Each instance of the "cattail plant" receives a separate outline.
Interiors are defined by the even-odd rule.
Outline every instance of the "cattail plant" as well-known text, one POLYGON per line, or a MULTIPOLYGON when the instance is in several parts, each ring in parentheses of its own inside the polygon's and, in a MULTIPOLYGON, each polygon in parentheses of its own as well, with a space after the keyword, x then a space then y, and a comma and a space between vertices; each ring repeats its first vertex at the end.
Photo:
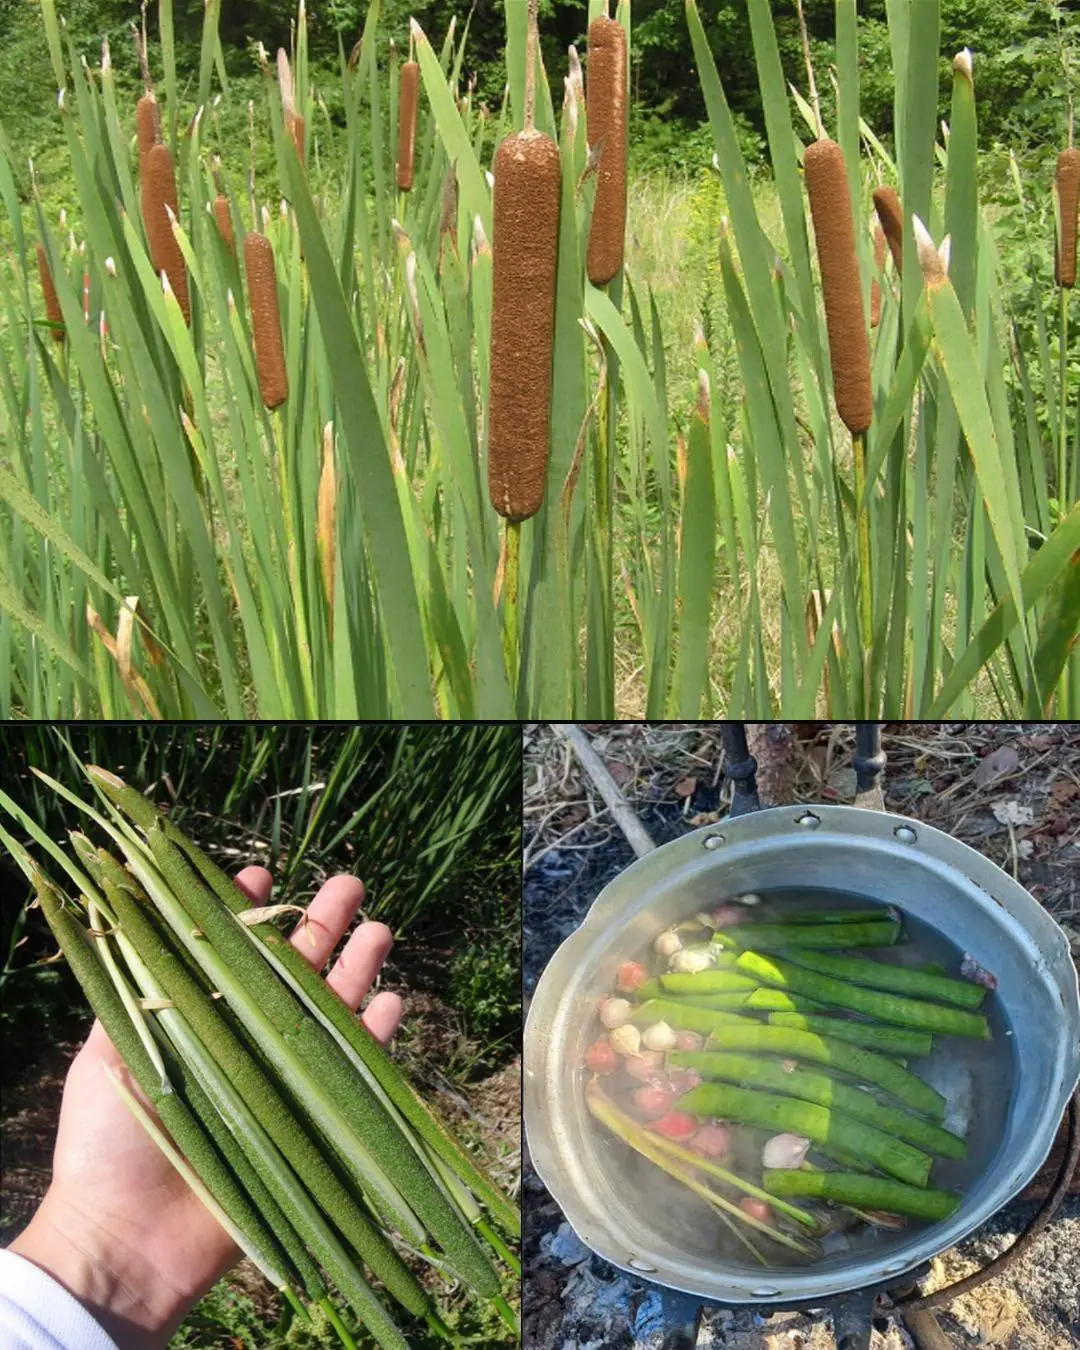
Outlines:
POLYGON ((628 59, 625 29, 617 20, 603 15, 594 20, 589 27, 586 111, 588 140, 591 154, 598 157, 596 174, 597 184, 587 250, 587 271, 593 285, 607 285, 623 267, 627 208, 628 59))
POLYGON ((853 436, 854 480, 860 565, 859 592, 860 631, 866 660, 873 640, 870 537, 867 508, 862 505, 866 476, 865 435, 873 416, 869 344, 856 249, 850 194, 843 150, 836 142, 824 137, 807 147, 804 160, 806 180, 820 268, 837 412, 853 436))
POLYGON ((306 125, 304 117, 296 110, 294 82, 288 56, 284 49, 279 49, 277 53, 277 67, 282 107, 286 131, 293 141, 301 164, 306 164, 306 125))
POLYGON ((152 148, 161 142, 160 109, 153 91, 149 90, 138 101, 136 107, 136 120, 140 173, 145 173, 148 157, 152 148))
POLYGON ((190 305, 186 265, 171 224, 179 215, 177 188, 172 153, 166 145, 158 143, 149 148, 141 181, 141 204, 151 259, 157 274, 164 273, 182 311, 186 323, 190 324, 190 305))
POLYGON ((403 64, 400 73, 400 86, 398 110, 398 143, 396 168, 399 191, 410 192, 413 184, 414 162, 419 92, 419 65, 415 60, 409 60, 403 64))
POLYGON ((264 234, 253 231, 246 234, 244 250, 251 310, 252 327, 259 384, 264 405, 271 410, 278 408, 288 398, 288 383, 284 352, 273 249, 269 240, 264 234))
POLYGON ((1080 201, 1080 151, 1071 147, 1058 154, 1056 180, 1059 220, 1059 234, 1056 275, 1058 284, 1063 288, 1075 287, 1077 251, 1077 218, 1080 201))
POLYGON ((234 229, 229 199, 222 193, 217 193, 212 206, 214 219, 219 232, 230 253, 235 254, 235 246, 234 229))
POLYGON ((875 273, 871 289, 871 315, 870 324, 872 329, 878 327, 880 323, 882 304, 882 290, 878 278, 883 272, 885 264, 887 247, 885 235, 879 221, 874 227, 874 251, 875 273))
POLYGON ((895 188, 884 186, 874 190, 873 199, 880 226, 887 241, 898 275, 902 276, 903 266, 903 212, 899 196, 895 188))
POLYGON ((36 248, 40 282, 46 309, 46 315, 54 341, 63 342, 67 335, 62 312, 50 269, 46 252, 43 245, 39 242, 36 248))

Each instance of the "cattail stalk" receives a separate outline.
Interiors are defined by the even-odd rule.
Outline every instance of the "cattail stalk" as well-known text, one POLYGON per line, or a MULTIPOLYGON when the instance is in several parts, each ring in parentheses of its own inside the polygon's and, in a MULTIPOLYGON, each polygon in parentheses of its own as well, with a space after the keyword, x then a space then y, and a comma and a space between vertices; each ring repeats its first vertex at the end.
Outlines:
POLYGON ((628 55, 625 30, 618 21, 601 15, 590 26, 588 36, 587 134, 591 154, 599 156, 596 194, 587 249, 587 272, 593 285, 607 285, 623 267, 627 210, 628 55))
POLYGON ((505 138, 495 156, 493 274, 488 451, 489 496, 495 511, 514 524, 534 516, 542 504, 550 446, 550 414, 561 174, 559 149, 552 139, 534 129, 531 105, 535 97, 536 1, 531 0, 526 91, 526 123, 523 132, 505 138))
POLYGON ((157 143, 149 151, 141 181, 141 203, 151 259, 156 272, 164 273, 182 311, 186 323, 190 324, 190 305, 186 266, 181 249, 173 231, 170 211, 173 219, 178 218, 179 212, 173 157, 167 145, 157 143))
POLYGON ((413 185, 414 163, 419 91, 419 67, 417 61, 411 60, 403 64, 400 74, 398 117, 397 187, 404 192, 410 191, 413 185))
POLYGON ((65 341, 66 331, 62 311, 49 266, 46 252, 42 243, 37 244, 37 255, 40 281, 46 309, 46 314, 53 340, 61 343, 65 341))
POLYGON ((289 395, 273 251, 269 239, 263 234, 253 231, 246 234, 244 251, 250 301, 253 336, 260 391, 265 406, 272 411, 285 402, 289 395))
POLYGON ((879 223, 889 247, 898 276, 902 276, 903 268, 903 215, 901 202, 897 191, 891 187, 878 187, 872 195, 879 223))
MULTIPOLYGON (((859 565, 858 607, 864 662, 867 667, 873 638, 871 562, 868 513, 863 501, 866 485, 866 459, 865 434, 874 416, 868 334, 863 305, 848 181, 843 151, 835 141, 825 138, 806 148, 804 163, 822 282, 837 412, 852 434, 859 565)), ((869 683, 864 677, 864 697, 869 697, 869 683)))
POLYGON ((1063 288, 1074 288, 1076 280, 1078 203, 1080 205, 1080 151, 1074 148, 1068 148, 1059 155, 1057 163, 1056 182, 1059 216, 1059 234, 1057 260, 1057 282, 1063 288))

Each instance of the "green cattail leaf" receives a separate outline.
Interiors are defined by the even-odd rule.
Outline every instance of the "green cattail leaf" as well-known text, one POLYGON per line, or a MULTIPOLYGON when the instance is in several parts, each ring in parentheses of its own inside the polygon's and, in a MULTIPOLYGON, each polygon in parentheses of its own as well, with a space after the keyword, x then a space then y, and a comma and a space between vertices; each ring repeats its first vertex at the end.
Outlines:
POLYGON ((674 675, 672 716, 695 719, 702 715, 702 703, 708 689, 710 618, 715 559, 715 506, 710 429, 711 397, 707 376, 703 370, 699 376, 699 396, 691 421, 685 449, 685 468, 683 473, 678 592, 680 638, 674 675))

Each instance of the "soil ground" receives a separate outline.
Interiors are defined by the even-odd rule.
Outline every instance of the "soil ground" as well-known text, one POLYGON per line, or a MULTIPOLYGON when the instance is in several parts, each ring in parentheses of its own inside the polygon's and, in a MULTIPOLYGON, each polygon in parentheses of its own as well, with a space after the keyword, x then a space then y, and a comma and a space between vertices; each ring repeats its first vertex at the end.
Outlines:
MULTIPOLYGON (((885 808, 928 822, 974 847, 1015 876, 1060 922, 1080 954, 1080 724, 900 724, 886 728, 885 808)), ((526 1000, 557 945, 577 927, 602 887, 633 860, 632 852, 565 743, 548 725, 526 729, 524 969, 526 1000)), ((524 1342, 529 1350, 653 1350, 661 1344, 663 1319, 657 1288, 607 1265, 579 1243, 525 1157, 524 1342)), ((1061 1350, 1080 1345, 1080 1196, 1073 1193, 1024 1257, 1001 1276, 954 1303, 938 1316, 950 1347, 995 1346, 1002 1350, 1061 1350)), ((594 726, 585 729, 657 844, 721 818, 728 808, 719 732, 708 725, 594 726)), ((763 803, 854 801, 853 731, 847 726, 775 724, 750 730, 763 803)), ((833 1350, 835 1340, 828 1312, 760 1314, 750 1309, 709 1309, 699 1332, 696 1350, 833 1350)), ((926 1286, 936 1288, 969 1274, 1006 1249, 1030 1219, 1046 1186, 1045 1172, 1027 1194, 1004 1208, 970 1239, 935 1261, 926 1286)), ((874 1350, 897 1350, 914 1345, 906 1330, 884 1310, 875 1325, 874 1350)))

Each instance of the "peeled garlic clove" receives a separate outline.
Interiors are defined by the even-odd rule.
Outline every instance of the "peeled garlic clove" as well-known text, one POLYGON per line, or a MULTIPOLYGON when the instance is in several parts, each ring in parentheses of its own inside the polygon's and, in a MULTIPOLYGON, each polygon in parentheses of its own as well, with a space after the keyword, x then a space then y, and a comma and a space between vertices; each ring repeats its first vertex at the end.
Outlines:
POLYGON ((648 1083, 657 1078, 662 1079, 663 1054, 646 1050, 632 1056, 628 1056, 623 1064, 624 1069, 630 1076, 643 1083, 648 1083))
POLYGON ((629 1056, 637 1056, 641 1047, 641 1033, 636 1026, 626 1023, 611 1031, 609 1038, 611 1045, 620 1055, 629 1056))
POLYGON ((697 922, 703 927, 710 929, 715 929, 716 925, 712 915, 703 911, 695 915, 697 922))
POLYGON ((799 1168, 805 1159, 810 1147, 810 1139, 790 1133, 781 1133, 771 1138, 765 1143, 762 1156, 763 1166, 767 1169, 780 1169, 791 1170, 799 1168))
POLYGON ((670 971, 679 973, 696 974, 709 968, 713 965, 712 957, 707 953, 696 950, 686 949, 677 952, 670 958, 670 971))
POLYGON ((647 1028, 642 1037, 642 1042, 646 1049, 666 1053, 674 1049, 677 1041, 677 1032, 663 1020, 647 1028))
POLYGON ((629 1019, 633 1010, 629 1000, 614 997, 604 1000, 600 1008, 600 1018, 605 1027, 609 1029, 615 1029, 624 1025, 629 1019))
POLYGON ((653 943, 654 949, 660 956, 671 957, 682 948, 682 942, 676 932, 669 930, 659 933, 653 943))

